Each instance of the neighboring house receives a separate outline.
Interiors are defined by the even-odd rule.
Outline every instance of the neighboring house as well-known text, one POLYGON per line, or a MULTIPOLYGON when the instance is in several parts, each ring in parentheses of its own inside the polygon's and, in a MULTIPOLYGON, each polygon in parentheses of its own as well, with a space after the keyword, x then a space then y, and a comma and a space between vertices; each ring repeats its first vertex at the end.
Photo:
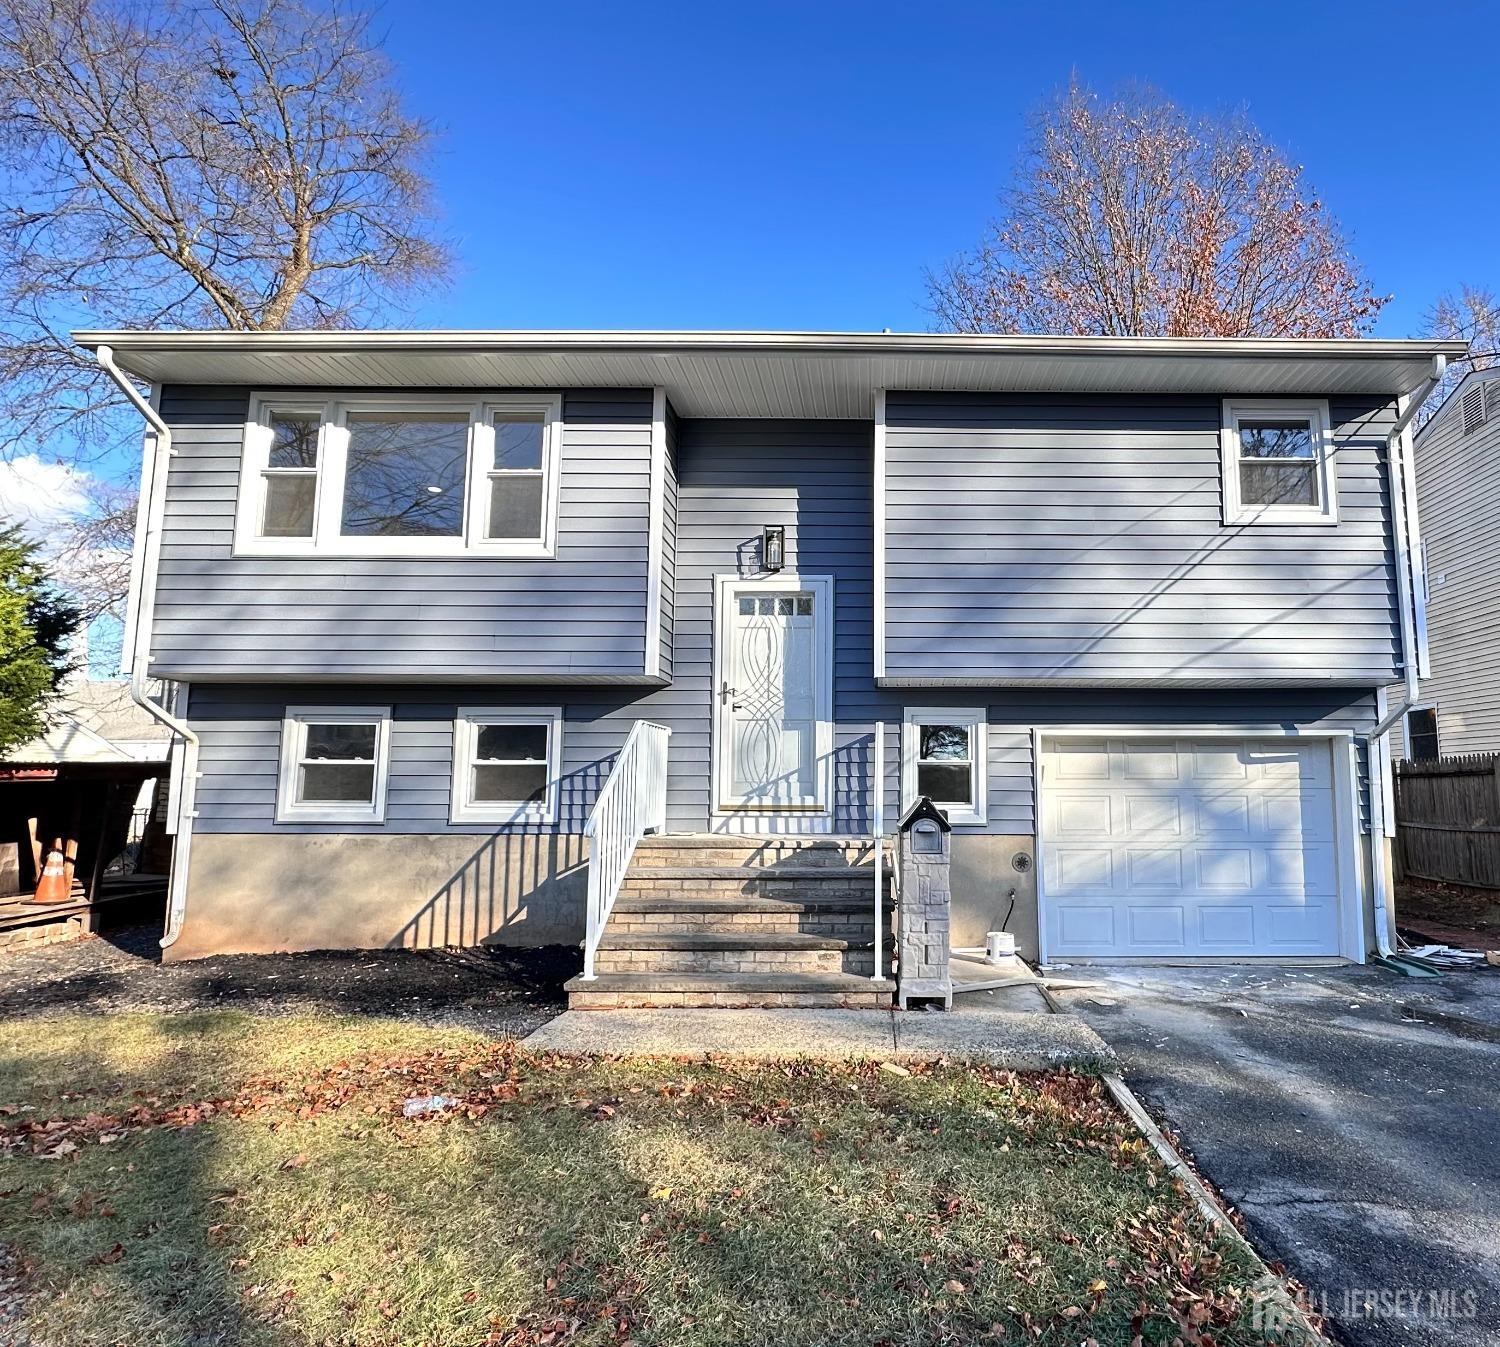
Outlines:
POLYGON ((43 734, 0 755, 0 945, 18 929, 35 935, 61 921, 50 909, 36 910, 15 903, 17 897, 28 899, 36 889, 44 850, 52 840, 62 840, 68 859, 68 877, 80 906, 94 903, 104 867, 124 852, 135 862, 147 826, 155 780, 166 777, 171 746, 170 732, 135 704, 125 682, 70 678, 46 708, 43 734))
POLYGON ((1418 593, 1426 602, 1430 647, 1430 676, 1424 677, 1419 701, 1392 734, 1392 751, 1397 758, 1500 752, 1500 366, 1469 373, 1415 436, 1415 461, 1420 524, 1425 547, 1426 587, 1418 593))
POLYGON ((1007 923, 1025 953, 1047 959, 1366 956, 1386 890, 1381 772, 1366 773, 1380 690, 1402 677, 1416 637, 1399 460, 1408 415, 1459 343, 680 333, 80 333, 78 339, 152 387, 171 453, 150 436, 130 649, 174 683, 199 750, 180 795, 191 865, 175 879, 168 958, 247 949, 588 940, 608 987, 639 990, 652 967, 664 998, 777 997, 791 987, 839 998, 854 969, 873 970, 869 835, 921 794, 934 798, 953 824, 954 943, 969 946, 1007 923), (636 852, 611 924, 586 923, 590 813, 596 905, 612 898, 636 834, 660 821, 665 835, 636 852), (776 915, 815 890, 789 931, 776 915))

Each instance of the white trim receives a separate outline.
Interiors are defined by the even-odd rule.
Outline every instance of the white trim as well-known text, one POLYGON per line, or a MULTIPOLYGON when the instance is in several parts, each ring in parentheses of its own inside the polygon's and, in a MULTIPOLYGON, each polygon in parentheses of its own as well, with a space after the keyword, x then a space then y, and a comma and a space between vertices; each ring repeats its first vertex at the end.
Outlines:
POLYGON ((392 711, 390 706, 349 706, 305 705, 287 707, 283 718, 279 754, 278 788, 275 822, 280 823, 322 822, 371 824, 384 822, 389 769, 392 711), (296 800, 297 774, 306 740, 306 726, 313 723, 372 724, 376 727, 373 794, 369 805, 352 802, 300 802, 296 800))
POLYGON ((988 767, 988 716, 986 707, 959 707, 928 706, 904 708, 901 747, 901 811, 903 815, 918 799, 917 778, 919 738, 915 730, 922 724, 950 724, 966 726, 970 731, 970 760, 972 802, 968 807, 939 801, 933 801, 947 816, 950 825, 981 827, 988 825, 987 789, 988 767))
POLYGON ((872 488, 873 510, 873 645, 874 677, 878 680, 886 677, 886 569, 887 447, 886 433, 887 395, 883 388, 875 392, 873 432, 873 483, 872 488))
POLYGON ((1409 423, 1399 435, 1401 462, 1401 492, 1406 522, 1405 548, 1411 575, 1415 652, 1418 678, 1431 677, 1428 619, 1429 586, 1426 565, 1427 561, 1426 548, 1421 538, 1418 493, 1415 472, 1415 442, 1409 423))
MULTIPOLYGON (((1412 570, 1408 551, 1410 536, 1407 522, 1405 476, 1401 461, 1405 432, 1400 436, 1386 440, 1386 472, 1391 514, 1401 647, 1401 668, 1407 683, 1407 696, 1413 696, 1420 673, 1412 570)), ((1398 418, 1405 415, 1412 399, 1404 394, 1396 403, 1398 418)))
POLYGON ((388 556, 428 557, 465 556, 549 558, 555 556, 564 430, 561 394, 380 394, 352 392, 322 399, 292 390, 284 394, 256 392, 251 395, 240 463, 233 549, 236 556, 312 557, 330 559, 388 556), (341 532, 343 486, 348 465, 348 415, 379 412, 467 413, 469 420, 464 477, 462 533, 450 536, 424 537, 345 536, 341 532), (508 412, 543 416, 541 536, 535 540, 517 539, 491 540, 485 536, 495 449, 494 420, 508 412), (320 423, 313 534, 307 538, 264 537, 259 534, 271 440, 270 416, 279 412, 317 415, 320 423))
MULTIPOLYGON (((770 576, 746 577, 735 574, 714 575, 715 597, 711 697, 710 818, 734 823, 732 830, 751 832, 786 832, 788 822, 796 822, 806 831, 827 831, 832 812, 834 578, 830 575, 801 575, 784 571, 770 576), (721 803, 728 797, 723 783, 730 759, 724 748, 726 736, 728 638, 733 629, 733 600, 739 591, 780 592, 810 590, 815 594, 814 611, 820 672, 817 691, 815 742, 817 803, 803 808, 739 806, 721 803)), ((729 830, 722 821, 715 824, 714 831, 729 830)))
POLYGON ((1366 961, 1364 918, 1366 902, 1360 883, 1357 755, 1352 731, 1311 727, 1262 726, 1248 724, 1230 727, 1075 725, 1032 727, 1034 825, 1036 838, 1036 880, 1039 963, 1048 963, 1045 875, 1043 744, 1046 740, 1118 737, 1136 739, 1316 739, 1328 742, 1334 800, 1340 956, 1358 964, 1366 961))
POLYGON ((648 676, 660 675, 662 592, 665 542, 664 533, 666 454, 666 393, 664 388, 656 386, 653 390, 650 456, 645 650, 643 671, 648 676))
MULTIPOLYGON (((149 517, 157 494, 152 488, 152 467, 157 447, 157 432, 148 421, 143 434, 141 484, 134 530, 125 616, 122 625, 120 675, 128 677, 133 673, 136 648, 136 634, 142 607, 147 601, 144 591, 144 578, 146 563, 146 544, 149 528, 149 517)), ((148 404, 159 413, 161 384, 152 384, 149 391, 148 404)))
POLYGON ((539 707, 483 707, 461 706, 457 708, 454 725, 450 802, 450 823, 551 824, 558 821, 563 739, 563 708, 559 706, 539 707), (475 764, 476 732, 481 725, 544 725, 547 730, 547 796, 540 805, 528 802, 473 802, 470 793, 471 771, 475 764))
POLYGON ((1222 511, 1224 525, 1267 524, 1336 525, 1338 521, 1338 486, 1331 416, 1327 399, 1289 400, 1234 398, 1222 403, 1221 453, 1222 511), (1314 451, 1315 480, 1319 497, 1317 505, 1277 504, 1251 504, 1241 501, 1240 421, 1262 417, 1307 419, 1314 451))

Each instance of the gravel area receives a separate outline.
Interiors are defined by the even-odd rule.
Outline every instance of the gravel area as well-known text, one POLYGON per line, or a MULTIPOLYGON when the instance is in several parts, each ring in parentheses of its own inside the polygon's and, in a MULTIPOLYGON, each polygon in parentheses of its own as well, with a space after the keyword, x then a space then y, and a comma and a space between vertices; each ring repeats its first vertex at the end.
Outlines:
POLYGON ((564 981, 578 971, 581 956, 577 948, 556 946, 530 950, 489 947, 441 950, 373 950, 222 956, 173 964, 158 962, 159 925, 125 928, 96 937, 0 955, 0 1015, 11 1016, 73 1010, 174 1012, 238 1007, 261 1014, 292 1014, 305 1011, 391 1016, 436 1025, 470 1028, 509 1037, 527 1034, 565 1009, 564 981))

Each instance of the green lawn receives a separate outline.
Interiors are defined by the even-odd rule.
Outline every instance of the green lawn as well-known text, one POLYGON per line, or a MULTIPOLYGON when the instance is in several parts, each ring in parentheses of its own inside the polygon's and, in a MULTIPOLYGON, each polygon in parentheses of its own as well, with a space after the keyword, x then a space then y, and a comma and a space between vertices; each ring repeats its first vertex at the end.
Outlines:
POLYGON ((37 1347, 332 1344, 691 1345, 1018 1343, 1251 1343, 1249 1290, 1259 1270, 1205 1232, 1192 1207, 1092 1078, 939 1067, 907 1074, 868 1065, 576 1061, 528 1054, 474 1035, 365 1020, 220 1015, 48 1017, 0 1026, 0 1238, 25 1260, 29 1332, 37 1347), (403 1100, 431 1092, 460 1096, 463 1106, 436 1118, 402 1119, 403 1100))

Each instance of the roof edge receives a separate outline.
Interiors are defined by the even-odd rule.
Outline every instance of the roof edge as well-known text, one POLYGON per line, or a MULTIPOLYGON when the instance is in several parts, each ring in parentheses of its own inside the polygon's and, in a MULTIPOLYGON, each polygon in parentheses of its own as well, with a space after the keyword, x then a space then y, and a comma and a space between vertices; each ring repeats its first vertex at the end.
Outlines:
POLYGON ((1304 357, 1391 359, 1439 355, 1455 358, 1467 353, 1468 342, 1426 339, 1181 338, 911 333, 873 333, 677 330, 290 330, 263 332, 186 330, 156 331, 80 329, 71 333, 74 343, 91 350, 107 345, 120 351, 218 350, 307 351, 370 350, 593 350, 750 353, 755 351, 835 354, 1040 354, 1222 357, 1236 359, 1283 356, 1294 352, 1304 357))

